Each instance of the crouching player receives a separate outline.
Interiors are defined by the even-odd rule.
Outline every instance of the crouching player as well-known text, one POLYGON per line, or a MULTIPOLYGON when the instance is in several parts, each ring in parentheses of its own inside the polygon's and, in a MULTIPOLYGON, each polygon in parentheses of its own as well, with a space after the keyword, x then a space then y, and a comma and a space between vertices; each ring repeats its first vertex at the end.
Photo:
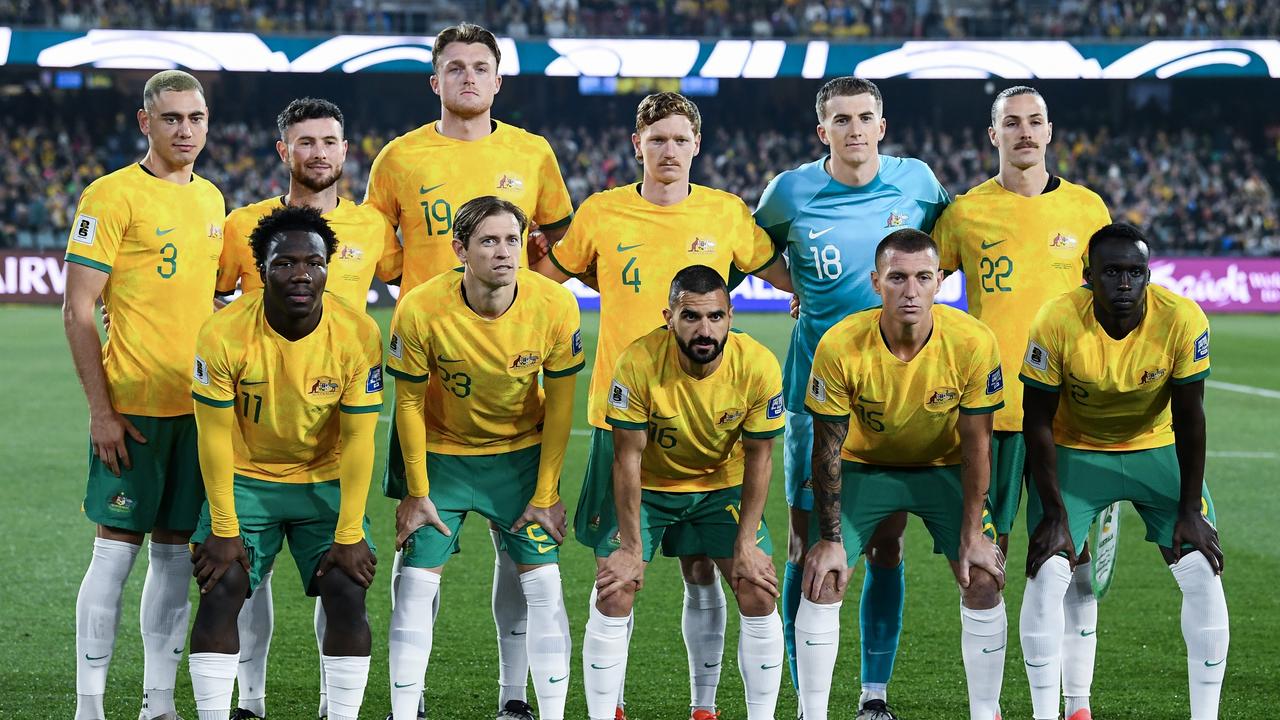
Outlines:
POLYGON ((1101 509, 1121 500, 1129 500, 1145 521, 1148 540, 1158 545, 1183 595, 1181 627, 1186 644, 1192 720, 1216 719, 1229 641, 1228 612, 1221 580, 1223 557, 1214 523, 1213 505, 1203 478, 1206 450, 1203 392, 1210 365, 1208 320, 1195 302, 1150 284, 1149 247, 1142 233, 1130 224, 1118 223, 1103 227, 1090 238, 1087 284, 1044 305, 1033 323, 1020 377, 1025 384, 1024 425, 1030 470, 1035 484, 1028 501, 1028 577, 1019 626, 1035 719, 1057 719, 1064 597, 1091 522, 1101 509))
MULTIPOLYGON (((432 643, 435 600, 444 563, 457 548, 458 533, 467 514, 475 511, 502 529, 502 549, 515 561, 528 612, 526 647, 542 720, 563 720, 571 644, 558 563, 558 550, 565 533, 566 513, 557 489, 571 427, 575 376, 584 366, 579 313, 574 295, 558 283, 519 267, 527 218, 517 205, 490 195, 465 202, 454 218, 452 244, 463 271, 441 273, 401 297, 393 323, 387 371, 397 378, 396 422, 409 490, 397 509, 397 546, 404 549, 402 574, 395 592, 389 641, 394 720, 416 719, 432 643)), ((532 720, 531 708, 523 700, 509 699, 498 717, 532 720)))
POLYGON ((325 292, 328 262, 337 248, 337 238, 318 210, 308 207, 284 207, 261 219, 249 239, 265 287, 249 293, 205 322, 197 341, 193 384, 200 462, 208 499, 193 541, 196 579, 202 594, 191 637, 190 669, 199 719, 228 717, 239 657, 238 615, 246 597, 271 569, 286 537, 308 596, 319 596, 328 618, 322 655, 330 720, 357 719, 369 670, 370 634, 364 598, 377 562, 366 538, 364 510, 372 474, 375 430, 382 401, 381 337, 376 323, 368 316, 325 292))
POLYGON ((591 608, 584 639, 583 659, 588 715, 593 720, 612 720, 627 661, 630 615, 648 563, 668 532, 677 531, 697 535, 738 598, 741 622, 738 659, 746 693, 747 717, 751 720, 773 720, 783 665, 782 625, 776 610, 779 583, 769 555, 771 548, 762 516, 771 474, 772 439, 783 431, 780 367, 768 349, 742 333, 731 332, 732 314, 727 287, 719 272, 700 264, 677 271, 670 287, 666 324, 634 341, 619 357, 608 398, 607 421, 614 430, 613 478, 616 514, 597 548, 597 599, 591 608))

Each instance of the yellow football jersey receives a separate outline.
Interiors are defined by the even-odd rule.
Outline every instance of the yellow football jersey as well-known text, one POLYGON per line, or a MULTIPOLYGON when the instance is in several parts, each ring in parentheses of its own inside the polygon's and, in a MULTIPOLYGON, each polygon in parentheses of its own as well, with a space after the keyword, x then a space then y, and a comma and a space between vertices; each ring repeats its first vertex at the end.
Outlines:
POLYGON ((933 305, 933 332, 920 353, 908 363, 891 354, 878 324, 883 310, 879 307, 853 314, 831 328, 818 344, 806 397, 806 409, 823 421, 849 423, 849 430, 840 454, 844 460, 882 466, 955 466, 962 460, 958 424, 959 414, 991 413, 1003 406, 1003 377, 996 337, 983 323, 952 307, 933 305))
POLYGON ((322 319, 314 331, 298 341, 289 341, 272 329, 264 317, 262 290, 247 293, 203 323, 197 343, 193 379, 189 382, 191 398, 213 407, 235 407, 236 429, 232 436, 236 473, 250 478, 285 483, 312 483, 330 481, 339 478, 340 411, 348 413, 379 412, 382 402, 381 333, 375 321, 341 301, 325 295, 322 319))
POLYGON ((193 413, 189 393, 190 369, 199 327, 213 311, 213 294, 223 242, 222 218, 225 212, 223 196, 210 182, 194 174, 189 184, 181 185, 157 178, 136 162, 91 183, 81 196, 67 244, 66 260, 110 274, 101 297, 112 321, 103 350, 103 364, 114 409, 122 413, 156 417, 169 417, 193 413))
MULTIPOLYGON (((338 249, 330 259, 325 290, 342 298, 357 309, 364 310, 367 303, 369 288, 375 275, 386 283, 401 276, 403 254, 394 230, 377 210, 340 198, 338 205, 324 216, 339 239, 338 249)), ((220 262, 217 290, 220 294, 234 291, 238 280, 243 293, 263 288, 249 240, 250 235, 261 219, 284 205, 284 196, 279 196, 233 210, 226 218, 224 226, 224 248, 220 262)))
POLYGON ((709 377, 698 379, 691 377, 679 366, 679 348, 673 332, 661 326, 627 346, 615 367, 608 397, 607 421, 611 427, 647 431, 648 440, 641 459, 641 485, 645 489, 667 492, 706 492, 742 484, 746 458, 739 438, 743 436, 758 439, 775 437, 783 431, 782 379, 779 364, 773 354, 759 342, 740 332, 731 332, 726 339, 721 364, 709 377))
MULTIPOLYGON (((453 216, 464 203, 479 196, 493 195, 515 203, 540 227, 551 229, 568 223, 573 213, 572 203, 551 147, 543 137, 494 120, 494 132, 476 141, 461 141, 439 134, 435 121, 388 142, 373 162, 365 202, 378 209, 392 225, 400 229, 405 251, 401 295, 444 271, 460 266, 451 245, 453 216)), ((521 252, 521 266, 527 266, 527 256, 521 252)))
MULTIPOLYGON (((958 197, 942 215, 932 234, 939 247, 942 268, 949 271, 964 269, 969 312, 989 326, 999 341, 1003 366, 1012 372, 1020 367, 1032 321, 1043 304, 1081 285, 1089 237, 1112 220, 1100 196, 1084 187, 1062 180, 1055 190, 1029 198, 1004 189, 994 177, 958 197)), ((1016 379, 1005 388, 1005 406, 994 417, 995 431, 1022 431, 1022 383, 1016 379)))
POLYGON ((1139 450, 1165 446, 1174 443, 1170 405, 1171 385, 1195 382, 1209 376, 1209 325, 1205 314, 1196 303, 1155 284, 1147 287, 1145 316, 1136 329, 1120 341, 1106 334, 1094 316, 1092 289, 1081 287, 1046 304, 1035 318, 1021 367, 1021 380, 1035 388, 1061 393, 1054 424, 1055 442, 1066 447, 1111 451, 1139 450))
POLYGON ((395 378, 416 382, 428 381, 425 402, 428 452, 453 455, 497 454, 518 450, 540 443, 545 397, 538 379, 539 372, 554 378, 579 372, 585 365, 577 301, 569 290, 533 271, 517 270, 517 295, 511 307, 497 319, 482 318, 467 305, 462 292, 463 272, 450 272, 437 276, 400 297, 393 321, 387 369, 395 378))
POLYGON ((596 427, 607 429, 605 408, 611 375, 624 348, 663 322, 662 310, 667 307, 671 280, 680 269, 697 264, 708 265, 727 279, 732 265, 749 274, 768 266, 778 254, 766 232, 755 224, 748 207, 734 194, 693 184, 686 200, 671 206, 658 206, 642 198, 638 183, 594 194, 583 203, 565 237, 552 248, 550 258, 564 273, 578 276, 594 266, 601 295, 601 321, 588 398, 588 421, 596 427))

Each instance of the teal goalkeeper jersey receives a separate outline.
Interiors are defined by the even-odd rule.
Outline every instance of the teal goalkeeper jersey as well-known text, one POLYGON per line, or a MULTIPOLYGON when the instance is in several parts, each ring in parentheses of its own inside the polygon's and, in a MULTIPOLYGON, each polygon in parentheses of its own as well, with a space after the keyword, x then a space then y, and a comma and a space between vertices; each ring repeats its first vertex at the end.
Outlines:
POLYGON ((823 334, 847 315, 881 304, 870 282, 876 245, 888 234, 906 227, 930 232, 950 198, 927 165, 919 160, 879 155, 879 175, 866 186, 852 187, 836 181, 825 169, 825 157, 777 175, 766 188, 753 217, 787 255, 793 284, 801 303, 800 316, 793 330, 784 372, 785 406, 793 412, 805 412, 805 391, 815 350, 823 334))

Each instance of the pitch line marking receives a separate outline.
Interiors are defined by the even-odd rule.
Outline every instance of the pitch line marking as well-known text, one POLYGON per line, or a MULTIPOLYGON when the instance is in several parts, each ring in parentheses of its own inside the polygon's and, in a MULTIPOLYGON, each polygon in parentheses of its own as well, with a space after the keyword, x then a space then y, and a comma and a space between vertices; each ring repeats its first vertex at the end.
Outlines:
POLYGON ((1280 454, 1274 452, 1256 451, 1207 451, 1208 457, 1247 459, 1280 459, 1280 454))
POLYGON ((1211 380, 1206 380, 1206 385, 1212 388, 1273 399, 1280 399, 1280 391, 1270 389, 1211 380))

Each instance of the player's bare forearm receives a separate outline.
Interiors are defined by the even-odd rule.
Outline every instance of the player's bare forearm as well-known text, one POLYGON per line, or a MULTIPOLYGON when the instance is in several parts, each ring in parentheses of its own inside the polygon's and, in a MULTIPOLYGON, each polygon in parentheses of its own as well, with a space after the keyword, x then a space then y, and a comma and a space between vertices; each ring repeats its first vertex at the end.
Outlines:
POLYGON ((641 480, 640 475, 642 454, 647 442, 645 431, 614 428, 614 458, 612 470, 616 512, 622 551, 638 554, 642 551, 640 535, 641 480))
POLYGON ((340 412, 340 446, 342 450, 339 461, 340 504, 337 526, 335 532, 335 543, 347 545, 358 543, 364 538, 363 523, 375 456, 375 436, 379 416, 379 412, 350 413, 340 412))
POLYGON ((544 376, 543 383, 546 395, 540 459, 536 488, 530 504, 539 508, 548 508, 559 502, 559 484, 566 450, 571 433, 573 402, 577 375, 554 377, 544 376))
POLYGON ((91 414, 101 414, 113 410, 102 360, 102 348, 96 325, 95 306, 108 278, 106 273, 74 263, 68 263, 63 308, 64 328, 75 368, 86 397, 91 414))
POLYGON ((408 494, 415 497, 424 497, 428 495, 429 485, 425 464, 426 448, 425 400, 426 381, 418 382, 398 378, 396 382, 396 400, 395 415, 397 434, 400 444, 405 468, 407 489, 408 494))
POLYGON ((961 443, 961 477, 964 513, 962 520, 962 533, 966 536, 982 533, 982 518, 990 481, 990 442, 993 423, 993 413, 967 414, 961 413, 957 425, 961 443))
POLYGON ((549 252, 544 256, 532 265, 531 269, 556 282, 563 283, 569 280, 572 276, 565 273, 551 260, 551 253, 549 252))
POLYGON ((755 439, 743 437, 742 441, 745 455, 745 463, 737 540, 739 547, 755 547, 757 531, 761 522, 767 497, 772 470, 773 438, 755 439))
POLYGON ((848 433, 848 421, 832 422, 814 417, 814 436, 812 466, 814 506, 821 539, 833 542, 842 542, 841 523, 841 491, 842 487, 840 450, 848 433))
POLYGON ((1057 473, 1057 451, 1053 435, 1053 419, 1056 413, 1060 394, 1025 385, 1023 405, 1024 413, 1023 432, 1027 453, 1027 469, 1033 479, 1046 515, 1059 517, 1065 514, 1065 508, 1061 497, 1057 473))
POLYGON ((1200 513, 1206 451, 1206 426, 1203 402, 1204 382, 1197 382, 1172 386, 1171 409, 1176 451, 1180 472, 1180 510, 1184 513, 1200 513))
POLYGON ((790 272, 780 253, 769 265, 753 274, 757 277, 767 282, 776 289, 785 292, 794 292, 790 272))

